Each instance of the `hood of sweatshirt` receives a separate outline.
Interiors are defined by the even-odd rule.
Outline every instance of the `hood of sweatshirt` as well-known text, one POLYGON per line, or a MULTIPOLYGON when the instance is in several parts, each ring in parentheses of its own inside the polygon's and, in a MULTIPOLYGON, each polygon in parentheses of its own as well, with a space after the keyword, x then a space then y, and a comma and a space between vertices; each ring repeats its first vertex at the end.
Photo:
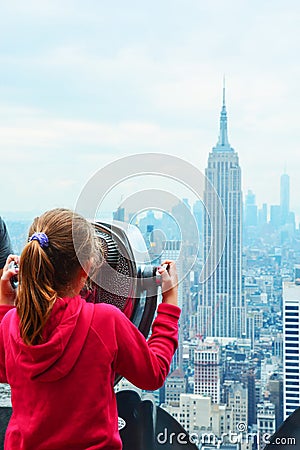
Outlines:
POLYGON ((70 298, 59 298, 55 303, 52 310, 43 332, 44 342, 38 345, 26 345, 20 336, 19 325, 19 318, 15 309, 13 313, 15 317, 10 323, 11 329, 9 334, 11 342, 9 343, 11 351, 11 355, 18 363, 29 375, 31 379, 37 379, 42 382, 55 381, 67 375, 73 368, 81 352, 88 335, 94 311, 94 304, 85 302, 80 296, 70 298))

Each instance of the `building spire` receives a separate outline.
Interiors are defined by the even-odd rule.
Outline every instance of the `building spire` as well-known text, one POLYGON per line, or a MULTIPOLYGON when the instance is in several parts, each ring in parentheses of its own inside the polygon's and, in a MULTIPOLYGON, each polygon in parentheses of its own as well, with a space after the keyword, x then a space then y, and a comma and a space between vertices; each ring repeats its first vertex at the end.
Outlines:
POLYGON ((217 147, 229 147, 228 135, 227 130, 227 115, 225 99, 225 76, 224 74, 223 81, 223 101, 221 113, 220 122, 220 130, 219 139, 217 145, 217 147))
POLYGON ((213 152, 230 152, 230 153, 234 152, 234 150, 230 145, 228 140, 227 121, 226 101, 225 76, 224 74, 223 79, 222 104, 222 106, 220 118, 220 129, 218 141, 215 147, 213 147, 213 152))

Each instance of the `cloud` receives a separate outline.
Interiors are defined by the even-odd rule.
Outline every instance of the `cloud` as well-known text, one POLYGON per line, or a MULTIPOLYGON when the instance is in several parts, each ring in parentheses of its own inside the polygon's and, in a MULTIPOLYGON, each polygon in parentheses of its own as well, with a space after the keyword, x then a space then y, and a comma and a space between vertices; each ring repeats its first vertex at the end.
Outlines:
POLYGON ((229 140, 239 154, 242 167, 244 184, 256 192, 259 201, 277 202, 280 174, 286 161, 292 178, 294 203, 299 203, 296 194, 300 188, 296 169, 299 164, 298 142, 300 137, 298 123, 300 64, 295 55, 299 55, 298 23, 300 12, 299 3, 293 0, 284 3, 274 0, 272 7, 264 1, 242 2, 237 0, 204 2, 193 0, 183 3, 178 1, 128 2, 104 3, 91 0, 86 5, 79 1, 31 0, 25 3, 13 0, 4 5, 1 20, 0 62, 2 67, 0 97, 1 190, 5 189, 10 180, 9 171, 13 168, 19 195, 13 207, 22 206, 39 184, 39 173, 44 175, 43 196, 50 202, 65 195, 70 202, 86 178, 101 166, 120 156, 137 152, 154 151, 171 153, 189 160, 202 169, 206 166, 208 154, 218 137, 218 123, 221 104, 222 75, 226 74, 229 140))

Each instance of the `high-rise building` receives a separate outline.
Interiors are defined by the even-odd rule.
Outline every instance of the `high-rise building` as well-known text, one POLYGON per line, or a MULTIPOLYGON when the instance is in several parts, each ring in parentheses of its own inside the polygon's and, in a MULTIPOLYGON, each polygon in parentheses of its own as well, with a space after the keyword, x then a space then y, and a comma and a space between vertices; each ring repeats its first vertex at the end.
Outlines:
POLYGON ((209 259, 210 263, 204 271, 204 275, 207 279, 203 286, 202 302, 199 306, 199 334, 206 336, 227 337, 242 337, 245 332, 245 310, 242 292, 242 208, 241 173, 238 156, 229 143, 227 132, 227 115, 225 101, 225 86, 223 92, 223 104, 221 112, 219 140, 209 155, 206 173, 206 179, 204 197, 204 202, 207 212, 204 216, 204 261, 209 259), (217 230, 217 237, 214 243, 215 248, 213 254, 210 252, 212 241, 213 230, 217 230), (224 233, 226 233, 225 245, 222 251, 224 233), (220 261, 216 260, 218 254, 222 254, 220 261), (217 192, 219 199, 213 193, 213 189, 217 192), (226 226, 222 221, 225 214, 226 226), (224 210, 220 210, 220 201, 224 210))
POLYGON ((194 393, 211 397, 211 401, 214 403, 220 403, 221 381, 220 358, 220 348, 217 344, 200 343, 194 354, 194 393))
POLYGON ((171 373, 167 377, 165 385, 165 401, 166 403, 174 406, 179 405, 180 401, 180 394, 186 393, 186 385, 187 385, 185 376, 184 372, 180 369, 176 369, 171 373))
MULTIPOLYGON (((202 444, 201 448, 203 449, 207 448, 212 450, 217 448, 216 446, 222 435, 222 440, 226 441, 226 437, 225 433, 229 434, 233 429, 233 416, 232 409, 224 404, 213 404, 210 397, 209 397, 198 394, 180 394, 180 402, 178 406, 167 404, 161 406, 172 415, 185 429, 190 435, 198 438, 198 442, 202 444)), ((236 447, 228 447, 224 445, 224 448, 236 449, 236 447)))
POLYGON ((295 282, 283 282, 283 339, 284 343, 283 354, 283 419, 285 420, 294 410, 300 406, 300 334, 300 266, 295 266, 295 282))
POLYGON ((276 429, 276 425, 275 408, 274 404, 268 401, 261 402, 257 406, 257 428, 259 439, 258 446, 258 450, 262 450, 265 448, 267 440, 275 433, 276 429))
POLYGON ((233 412, 233 431, 235 432, 239 430, 242 423, 244 427, 247 430, 248 422, 248 391, 247 386, 237 381, 226 380, 224 385, 226 392, 226 400, 227 406, 231 408, 233 412))
POLYGON ((264 227, 267 223, 268 219, 268 207, 266 203, 263 203, 261 208, 258 211, 258 224, 260 227, 264 227))
MULTIPOLYGON (((170 259, 171 260, 176 261, 176 264, 178 275, 179 282, 183 279, 183 259, 181 255, 181 250, 182 242, 178 240, 165 240, 164 243, 164 247, 161 253, 161 262, 166 259, 170 259)), ((180 282, 178 286, 178 305, 182 308, 183 295, 182 288, 182 283, 180 282)))
POLYGON ((255 372, 252 368, 248 370, 247 374, 245 374, 244 378, 246 378, 246 382, 248 391, 248 426, 253 426, 256 422, 256 405, 255 384, 255 372))
POLYGON ((258 211, 255 198, 255 194, 250 190, 249 189, 245 199, 245 225, 248 226, 257 226, 258 222, 258 211))
POLYGON ((289 176, 285 173, 281 175, 280 186, 280 209, 281 221, 281 225, 286 225, 284 224, 288 223, 289 218, 290 200, 290 180, 289 176))
MULTIPOLYGON (((179 283, 178 286, 178 304, 181 309, 183 308, 183 258, 181 252, 182 241, 177 240, 168 240, 164 242, 164 248, 161 254, 161 263, 165 260, 172 260, 176 262, 179 283)), ((178 348, 175 353, 173 357, 170 370, 173 371, 177 368, 182 368, 183 337, 181 332, 179 335, 179 343, 178 348)), ((181 327, 181 320, 180 325, 181 327)))
POLYGON ((194 203, 193 208, 193 215, 196 221, 196 223, 198 228, 199 234, 202 234, 203 228, 203 203, 199 200, 198 200, 194 203))
POLYGON ((117 210, 113 212, 113 220, 116 220, 124 222, 125 220, 125 208, 120 207, 119 206, 117 210))
POLYGON ((255 345, 255 343, 259 341, 259 334, 261 329, 263 325, 263 313, 260 309, 256 308, 249 308, 247 312, 246 325, 246 334, 247 338, 251 339, 251 348, 254 349, 255 345))
POLYGON ((281 224, 281 210, 280 205, 271 205, 270 208, 270 223, 275 230, 279 229, 279 228, 281 224))
POLYGON ((272 374, 269 380, 267 387, 270 402, 274 404, 275 408, 276 426, 277 430, 283 421, 283 380, 281 375, 277 371, 277 373, 272 374))

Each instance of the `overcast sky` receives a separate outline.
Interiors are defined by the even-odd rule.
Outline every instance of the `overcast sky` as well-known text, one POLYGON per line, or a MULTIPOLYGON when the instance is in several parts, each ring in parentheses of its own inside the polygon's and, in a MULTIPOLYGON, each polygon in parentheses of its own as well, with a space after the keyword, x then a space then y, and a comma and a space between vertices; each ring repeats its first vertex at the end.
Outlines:
POLYGON ((0 143, 1 159, 0 172, 1 200, 0 214, 10 211, 42 211, 55 206, 73 207, 83 187, 94 173, 110 162, 127 155, 146 152, 162 152, 182 157, 204 172, 209 152, 218 140, 223 74, 226 74, 226 97, 230 145, 238 152, 242 169, 243 190, 253 189, 259 203, 278 204, 280 176, 286 169, 291 178, 291 207, 300 214, 299 192, 300 132, 299 122, 300 94, 299 82, 300 78, 300 1, 186 0, 111 0, 32 0, 20 1, 8 0, 1 3, 0 24, 0 143))

